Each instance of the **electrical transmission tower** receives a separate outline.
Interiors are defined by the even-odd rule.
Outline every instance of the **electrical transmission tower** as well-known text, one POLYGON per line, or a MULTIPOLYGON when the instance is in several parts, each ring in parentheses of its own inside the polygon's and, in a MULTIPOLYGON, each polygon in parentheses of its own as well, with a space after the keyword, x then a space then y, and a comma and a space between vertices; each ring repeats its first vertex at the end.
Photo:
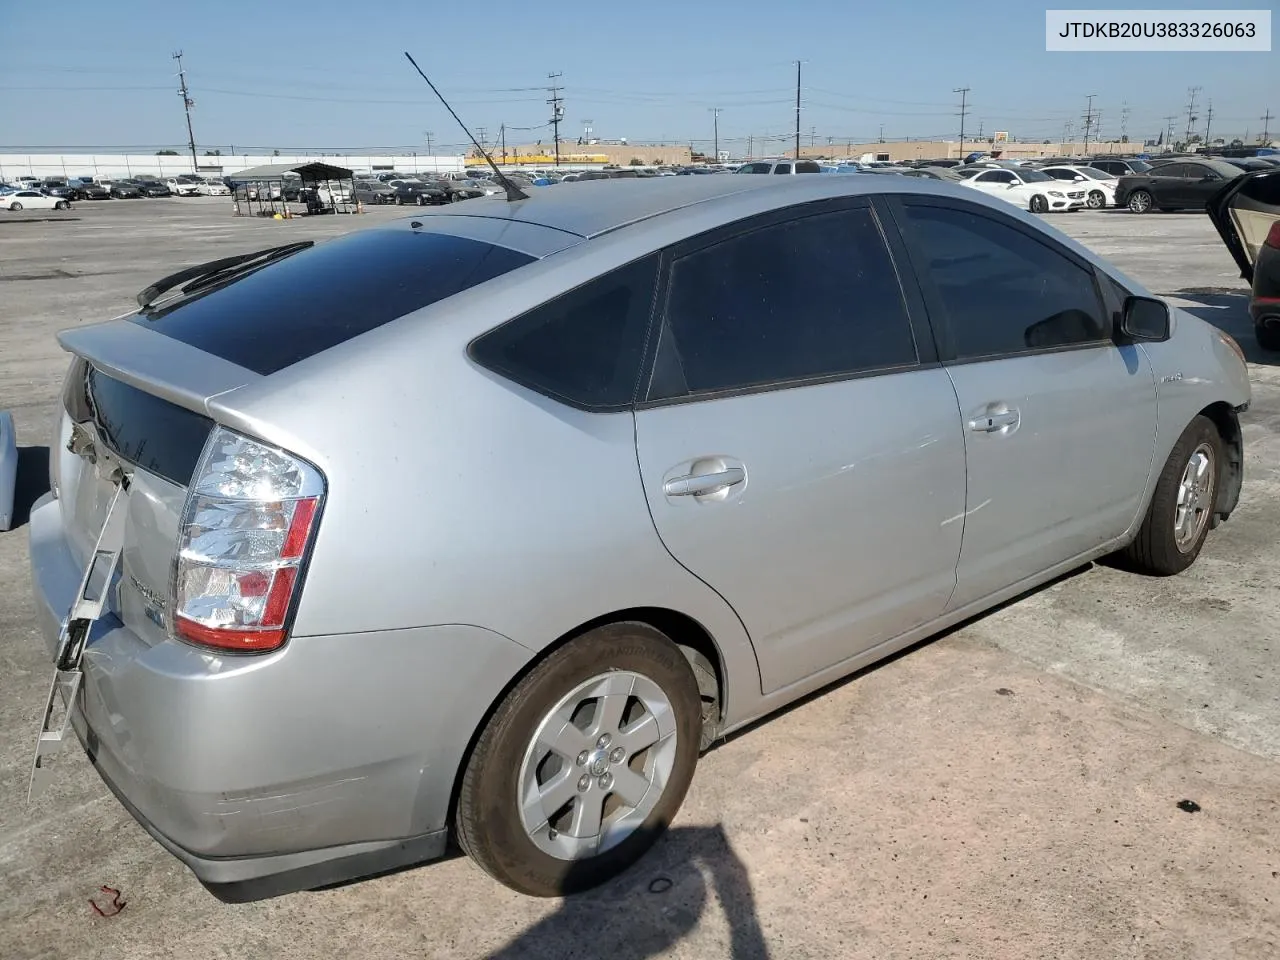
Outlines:
POLYGON ((1130 114, 1130 109, 1127 105, 1127 100, 1122 105, 1120 120, 1120 126, 1121 130, 1120 135, 1122 143, 1128 141, 1127 127, 1130 114))
POLYGON ((1091 134, 1093 130, 1096 118, 1093 109, 1093 102, 1097 95, 1087 95, 1087 103, 1086 112, 1082 117, 1084 124, 1084 152, 1088 154, 1088 146, 1091 134))
POLYGON ((551 82, 548 91, 551 95, 547 102, 552 108, 553 115, 550 121, 553 127, 553 133, 555 149, 555 166, 560 166, 560 143, 559 126, 564 116, 563 99, 560 95, 561 87, 557 85, 555 81, 562 76, 561 72, 548 73, 548 78, 551 82))
POLYGON ((1202 88, 1199 86, 1188 87, 1187 122, 1184 144, 1189 144, 1193 135, 1195 122, 1198 118, 1195 112, 1196 97, 1202 88))
POLYGON ((170 57, 178 62, 180 83, 179 93, 183 100, 189 139, 189 147, 192 160, 192 173, 196 174, 198 164, 191 118, 191 109, 196 105, 190 96, 185 77, 185 72, 182 62, 183 53, 179 50, 170 57))
POLYGON ((953 88, 953 93, 959 93, 961 96, 961 101, 959 113, 960 123, 960 159, 964 159, 965 127, 965 120, 968 114, 967 105, 967 95, 971 88, 967 87, 953 88))

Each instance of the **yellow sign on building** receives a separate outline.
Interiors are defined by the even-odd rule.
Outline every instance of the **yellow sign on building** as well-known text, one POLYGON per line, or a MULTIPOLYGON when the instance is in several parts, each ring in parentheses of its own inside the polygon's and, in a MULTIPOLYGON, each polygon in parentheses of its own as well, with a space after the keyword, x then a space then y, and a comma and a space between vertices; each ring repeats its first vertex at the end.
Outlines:
POLYGON ((999 143, 1007 142, 1009 138, 1009 133, 1006 131, 997 131, 994 135, 994 142, 999 143))

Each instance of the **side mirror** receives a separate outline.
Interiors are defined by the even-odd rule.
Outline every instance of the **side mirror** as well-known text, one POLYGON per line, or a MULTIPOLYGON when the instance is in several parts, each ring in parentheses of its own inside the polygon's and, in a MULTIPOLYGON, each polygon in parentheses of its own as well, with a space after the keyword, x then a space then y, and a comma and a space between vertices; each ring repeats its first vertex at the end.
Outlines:
POLYGON ((1144 297, 1130 296, 1124 302, 1120 325, 1122 334, 1131 341, 1160 342, 1168 340, 1170 335, 1171 320, 1168 305, 1162 300, 1144 297))

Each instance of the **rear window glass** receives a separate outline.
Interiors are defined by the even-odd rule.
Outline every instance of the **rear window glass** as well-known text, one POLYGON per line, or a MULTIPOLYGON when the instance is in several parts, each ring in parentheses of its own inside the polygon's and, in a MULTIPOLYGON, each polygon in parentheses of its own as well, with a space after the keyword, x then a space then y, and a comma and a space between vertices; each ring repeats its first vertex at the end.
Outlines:
POLYGON ((257 270, 240 279, 132 318, 136 323, 266 376, 417 310, 506 273, 535 259, 527 254, 473 239, 401 229, 374 229, 329 241, 257 270))

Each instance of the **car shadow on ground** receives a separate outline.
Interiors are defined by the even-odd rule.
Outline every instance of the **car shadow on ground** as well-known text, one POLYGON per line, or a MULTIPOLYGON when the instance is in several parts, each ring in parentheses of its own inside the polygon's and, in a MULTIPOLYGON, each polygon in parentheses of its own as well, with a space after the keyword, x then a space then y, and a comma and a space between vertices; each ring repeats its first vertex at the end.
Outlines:
POLYGON ((16 474, 11 529, 16 530, 28 522, 32 508, 36 501, 50 489, 49 476, 50 450, 48 446, 23 446, 18 448, 18 458, 16 474))
POLYGON ((693 826, 671 828, 636 866, 599 888, 563 899, 557 911, 534 924, 493 953, 489 960, 548 960, 580 956, 613 960, 644 960, 667 953, 697 926, 713 896, 729 925, 726 960, 766 960, 770 956, 759 921, 746 868, 733 849, 721 825, 707 827, 693 826))
POLYGON ((1237 341, 1250 363, 1262 365, 1280 365, 1280 353, 1265 351, 1258 345, 1253 323, 1248 308, 1250 297, 1248 293, 1204 288, 1187 288, 1170 292, 1171 296, 1191 301, 1195 305, 1180 308, 1227 333, 1237 341))

